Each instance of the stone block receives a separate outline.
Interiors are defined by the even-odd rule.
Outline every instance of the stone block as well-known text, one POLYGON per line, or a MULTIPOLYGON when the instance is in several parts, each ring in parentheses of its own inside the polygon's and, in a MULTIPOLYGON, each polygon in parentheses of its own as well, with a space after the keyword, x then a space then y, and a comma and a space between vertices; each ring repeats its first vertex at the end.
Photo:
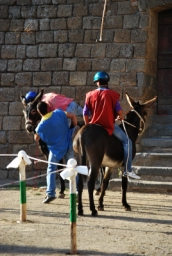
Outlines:
MULTIPOLYGON (((78 89, 76 86, 76 100, 79 100, 84 102, 85 101, 85 97, 86 93, 87 93, 95 89, 95 85, 91 86, 82 86, 80 87, 79 85, 78 89)), ((93 85, 93 82, 92 83, 93 85)))
POLYGON ((76 70, 77 60, 78 59, 72 58, 67 58, 69 59, 65 58, 63 61, 63 70, 71 71, 75 71, 76 70))
POLYGON ((20 5, 31 5, 32 1, 33 0, 17 0, 17 4, 20 5))
POLYGON ((115 32, 114 42, 125 43, 129 43, 131 39, 131 31, 127 29, 116 29, 115 32))
POLYGON ((26 71, 39 71, 40 69, 40 60, 38 59, 26 59, 23 64, 23 70, 26 71))
POLYGON ((98 41, 99 39, 100 34, 100 30, 85 30, 84 33, 84 43, 94 43, 98 41))
POLYGON ((0 44, 4 44, 4 32, 0 32, 0 44))
POLYGON ((19 31, 23 31, 24 29, 24 20, 20 19, 12 19, 10 25, 10 31, 16 32, 19 31))
POLYGON ((32 4, 35 5, 40 5, 41 4, 42 5, 51 4, 51 0, 32 0, 32 4))
POLYGON ((126 63, 126 72, 133 71, 134 71, 134 70, 138 72, 145 71, 145 59, 130 59, 132 60, 127 60, 126 63))
POLYGON ((1 58, 4 59, 8 59, 12 58, 11 59, 16 57, 16 46, 10 45, 3 45, 1 49, 1 58))
POLYGON ((7 135, 5 131, 0 131, 0 143, 5 144, 7 141, 7 135))
POLYGON ((26 49, 26 56, 29 58, 34 58, 38 57, 38 46, 36 45, 32 45, 34 46, 27 46, 26 49))
POLYGON ((79 16, 83 16, 83 17, 88 15, 88 4, 78 3, 80 4, 77 4, 73 5, 73 15, 78 17, 79 16))
POLYGON ((99 30, 101 25, 101 18, 99 17, 94 17, 88 16, 90 17, 83 17, 83 29, 88 29, 92 30, 97 29, 99 30))
POLYGON ((67 44, 59 44, 58 53, 59 57, 72 57, 74 56, 75 48, 75 44, 65 43, 67 44))
POLYGON ((118 72, 116 71, 124 72, 125 71, 125 67, 126 61, 122 59, 113 59, 111 62, 110 67, 110 71, 113 72, 118 72))
POLYGON ((15 102, 16 100, 17 98, 18 100, 19 94, 18 88, 11 88, 7 87, 9 88, 0 88, 0 102, 12 102, 10 101, 15 102))
POLYGON ((25 32, 38 31, 38 20, 36 19, 25 19, 24 26, 24 30, 25 32))
POLYGON ((9 6, 9 18, 12 19, 17 19, 21 18, 20 13, 21 7, 19 6, 9 6))
POLYGON ((76 91, 75 87, 62 86, 62 89, 61 94, 65 95, 67 97, 75 99, 75 89, 76 91))
POLYGON ((21 102, 16 101, 14 102, 10 102, 9 107, 9 115, 12 116, 21 116, 20 123, 21 125, 21 121, 23 117, 23 111, 22 113, 23 109, 23 106, 21 102))
POLYGON ((93 45, 89 44, 77 44, 75 54, 75 56, 80 58, 81 57, 86 57, 84 58, 91 57, 91 50, 93 45))
POLYGON ((118 5, 118 15, 131 14, 132 10, 131 4, 130 1, 126 2, 126 1, 122 2, 119 2, 118 5))
POLYGON ((123 27, 123 20, 122 16, 108 16, 110 17, 106 17, 104 21, 104 29, 108 29, 121 28, 123 27))
POLYGON ((67 23, 65 18, 59 18, 57 19, 51 19, 50 22, 50 26, 51 30, 58 30, 62 29, 63 30, 67 29, 67 23))
POLYGON ((0 5, 0 16, 3 20, 4 19, 8 18, 8 5, 0 5))
POLYGON ((66 0, 52 0, 52 4, 65 4, 66 2, 66 0))
POLYGON ((131 15, 124 15, 123 28, 131 29, 138 28, 139 24, 139 20, 140 16, 141 15, 135 14, 131 15))
POLYGON ((25 19, 32 18, 36 18, 37 16, 37 7, 32 5, 30 6, 22 6, 21 9, 21 17, 25 19))
POLYGON ((119 86, 120 84, 120 74, 116 72, 113 73, 109 72, 108 73, 110 77, 109 85, 111 90, 114 86, 119 86))
POLYGON ((25 59, 26 57, 26 52, 25 54, 26 50, 26 46, 24 45, 19 45, 17 46, 17 50, 16 57, 19 59, 25 59))
POLYGON ((120 44, 115 44, 117 43, 113 44, 107 44, 106 49, 106 57, 111 57, 116 58, 114 57, 119 57, 120 49, 120 44))
POLYGON ((137 30, 132 30, 131 33, 131 42, 134 43, 142 43, 147 41, 147 31, 139 29, 135 29, 137 30))
POLYGON ((20 130, 21 118, 22 117, 14 116, 5 116, 3 120, 3 130, 5 131, 16 130, 20 130))
POLYGON ((92 70, 97 71, 101 70, 108 71, 110 66, 110 58, 106 58, 100 59, 96 58, 98 59, 93 59, 92 62, 92 70))
POLYGON ((20 144, 28 144, 33 143, 34 139, 33 138, 33 134, 29 134, 25 131, 9 131, 9 137, 8 139, 9 143, 20 144))
POLYGON ((121 73, 120 78, 120 85, 123 86, 136 86, 136 71, 130 71, 132 72, 125 73, 121 73))
POLYGON ((5 32, 5 31, 9 31, 10 24, 10 20, 8 19, 0 19, 0 25, 1 23, 0 30, 0 31, 5 32))
POLYGON ((69 42, 72 43, 82 43, 83 42, 84 32, 85 31, 81 30, 77 29, 79 30, 69 30, 69 42))
POLYGON ((39 31, 41 32, 36 32, 36 43, 49 43, 53 42, 53 32, 51 31, 39 31))
POLYGON ((38 48, 38 56, 41 57, 57 57, 57 44, 40 44, 38 48))
POLYGON ((72 29, 70 30, 75 29, 81 29, 82 24, 82 20, 81 17, 69 17, 67 20, 67 25, 68 29, 72 29))
POLYGON ((17 72, 15 71, 19 72, 17 71, 22 71, 22 69, 23 61, 18 59, 16 60, 8 60, 8 66, 7 70, 11 72, 12 71, 17 72))
POLYGON ((42 5, 44 6, 39 5, 37 9, 37 18, 56 18, 57 16, 57 7, 58 9, 57 5, 42 5))
POLYGON ((41 70, 44 71, 54 71, 58 70, 56 71, 62 70, 62 59, 60 58, 48 58, 50 59, 44 58, 46 59, 42 59, 41 64, 41 70))
POLYGON ((90 71, 92 67, 92 59, 84 58, 79 58, 78 61, 77 66, 77 70, 80 71, 90 71))
POLYGON ((4 86, 13 86, 14 84, 14 74, 12 73, 2 73, 1 78, 1 85, 4 86))
POLYGON ((141 14, 139 25, 139 28, 147 28, 149 24, 149 15, 145 14, 141 14))
POLYGON ((68 41, 68 35, 66 30, 57 30, 59 31, 54 31, 54 42, 61 43, 67 43, 68 41))
POLYGON ((35 38, 36 38, 35 32, 22 32, 21 35, 21 43, 24 44, 35 44, 35 40, 36 42, 35 38))
POLYGON ((0 114, 1 116, 5 116, 8 115, 8 110, 9 104, 6 102, 1 102, 0 105, 0 114))
POLYGON ((124 58, 128 58, 133 56, 134 49, 132 44, 121 44, 119 57, 124 58))
POLYGON ((41 19, 39 20, 39 24, 40 30, 50 30, 50 19, 46 18, 45 19, 41 19))
POLYGON ((33 86, 44 86, 51 85, 51 73, 49 72, 34 72, 33 75, 33 86))
POLYGON ((66 5, 58 5, 57 17, 71 17, 72 15, 72 5, 68 5, 70 4, 66 5))
POLYGON ((105 56, 106 48, 106 44, 101 43, 99 44, 95 44, 92 46, 91 53, 91 57, 104 58, 105 56))
POLYGON ((103 30, 102 37, 102 41, 98 41, 101 39, 99 37, 97 41, 96 42, 96 43, 100 43, 104 42, 105 44, 105 42, 109 43, 113 43, 114 41, 114 32, 115 34, 114 30, 104 29, 103 30))
POLYGON ((7 70, 7 60, 1 60, 0 58, 0 71, 3 72, 7 70))
POLYGON ((12 45, 21 43, 20 42, 20 33, 18 32, 7 32, 5 35, 5 44, 11 44, 12 45))
POLYGON ((87 73, 88 72, 71 72, 70 75, 70 83, 71 87, 72 85, 79 86, 86 85, 87 73))
POLYGON ((146 44, 138 43, 140 44, 135 44, 134 47, 134 57, 138 58, 139 57, 146 57, 147 53, 147 51, 146 44))
POLYGON ((15 81, 16 85, 20 87, 27 86, 31 86, 32 84, 32 73, 30 72, 21 72, 23 73, 19 73, 15 75, 15 81))
POLYGON ((53 72, 52 85, 63 86, 69 85, 69 72, 62 71, 64 72, 53 72))
MULTIPOLYGON (((104 6, 103 2, 99 3, 93 3, 88 5, 89 11, 89 16, 95 16, 102 17, 103 10, 104 6)), ((106 12, 107 14, 107 10, 106 8, 106 12)), ((86 16, 88 15, 83 15, 86 16)), ((106 14, 105 15, 106 17, 106 14)))

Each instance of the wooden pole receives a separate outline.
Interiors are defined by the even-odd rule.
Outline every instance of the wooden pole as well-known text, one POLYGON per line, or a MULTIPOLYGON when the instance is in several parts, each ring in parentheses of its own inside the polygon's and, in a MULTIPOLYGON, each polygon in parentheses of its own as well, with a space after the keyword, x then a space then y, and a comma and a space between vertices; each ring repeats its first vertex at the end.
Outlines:
POLYGON ((19 170, 20 184, 20 222, 22 222, 26 221, 26 180, 25 165, 24 160, 22 161, 21 162, 19 166, 19 170))
POLYGON ((100 31, 100 37, 99 41, 102 41, 102 37, 104 22, 104 18, 106 9, 107 1, 108 0, 105 0, 104 5, 102 17, 102 19, 100 31))
POLYGON ((71 234, 71 249, 70 253, 72 254, 76 254, 77 253, 77 249, 76 234, 76 177, 74 174, 71 178, 70 176, 70 184, 69 182, 70 188, 70 218, 71 234))

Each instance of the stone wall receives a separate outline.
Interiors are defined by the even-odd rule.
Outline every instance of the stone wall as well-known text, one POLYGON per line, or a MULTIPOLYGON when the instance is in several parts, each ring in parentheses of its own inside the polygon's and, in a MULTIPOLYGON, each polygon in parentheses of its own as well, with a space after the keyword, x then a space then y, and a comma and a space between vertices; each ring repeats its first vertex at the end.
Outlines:
MULTIPOLYGON (((111 76, 110 88, 117 90, 121 95, 121 103, 125 112, 128 108, 125 98, 125 90, 135 99, 147 99, 155 94, 155 87, 156 69, 149 68, 156 65, 156 49, 151 57, 148 47, 158 37, 151 37, 154 27, 151 28, 150 9, 157 11, 157 6, 166 6, 165 1, 158 1, 114 0, 108 1, 104 23, 103 34, 102 41, 99 41, 101 21, 104 1, 94 0, 0 0, 0 112, 0 144, 1 154, 17 153, 21 149, 25 150, 29 155, 36 156, 40 156, 39 151, 34 141, 32 134, 27 134, 24 128, 24 120, 22 112, 22 105, 20 101, 20 94, 24 94, 32 89, 44 88, 45 93, 53 91, 74 98, 79 104, 83 105, 86 92, 95 88, 92 81, 95 72, 101 70, 107 71, 111 76)), ((0 157, 0 169, 3 170, 4 177, 12 174, 6 171, 6 166, 9 162, 9 157, 0 157)), ((168 5, 172 1, 166 1, 168 5)))

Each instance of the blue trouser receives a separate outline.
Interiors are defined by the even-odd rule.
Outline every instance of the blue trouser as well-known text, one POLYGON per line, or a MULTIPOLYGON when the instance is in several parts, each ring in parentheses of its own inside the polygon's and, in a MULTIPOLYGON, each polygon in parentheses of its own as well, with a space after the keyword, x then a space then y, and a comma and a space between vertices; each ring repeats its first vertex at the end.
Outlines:
MULTIPOLYGON (((66 110, 68 112, 73 114, 77 116, 83 116, 83 108, 81 107, 77 104, 75 103, 77 102, 72 101, 68 106, 66 110)), ((71 119, 68 119, 68 122, 70 128, 71 123, 71 119)))
MULTIPOLYGON (((46 192, 48 196, 55 197, 56 191, 55 193, 56 187, 56 175, 57 165, 49 163, 48 163, 47 172, 47 188, 46 192), (52 173, 53 172, 55 173, 52 173)), ((65 161, 67 162, 70 158, 74 158, 74 152, 73 148, 72 148, 68 150, 64 157, 65 161)), ((59 161, 60 160, 56 158, 54 154, 50 151, 49 153, 48 162, 49 162, 58 163, 59 161)))
POLYGON ((124 173, 126 174, 127 171, 130 172, 133 170, 131 169, 132 163, 132 143, 130 139, 129 139, 125 133, 119 126, 115 124, 114 126, 114 130, 113 134, 122 142, 124 150, 124 173))

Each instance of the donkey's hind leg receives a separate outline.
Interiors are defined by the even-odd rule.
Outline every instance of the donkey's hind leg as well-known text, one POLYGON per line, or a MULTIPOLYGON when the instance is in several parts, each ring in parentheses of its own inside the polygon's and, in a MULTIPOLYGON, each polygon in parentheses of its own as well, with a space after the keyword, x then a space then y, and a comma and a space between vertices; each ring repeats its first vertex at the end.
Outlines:
POLYGON ((103 201, 105 193, 106 190, 109 184, 110 176, 111 178, 112 169, 106 167, 104 176, 101 188, 101 194, 100 192, 99 202, 98 209, 99 211, 103 211, 104 209, 103 201))
POLYGON ((83 175, 79 174, 78 173, 77 185, 77 189, 78 193, 77 197, 78 205, 78 215, 82 216, 83 214, 83 208, 82 201, 83 185, 83 175))
POLYGON ((99 170, 99 167, 95 168, 97 167, 92 167, 91 165, 90 169, 91 167, 90 172, 90 176, 88 182, 88 191, 89 195, 90 207, 90 211, 92 212, 92 216, 97 216, 98 214, 97 210, 95 209, 94 198, 93 192, 94 192, 96 178, 97 178, 99 170))
POLYGON ((127 176, 122 176, 122 204, 124 207, 126 211, 131 211, 131 207, 130 206, 127 202, 126 196, 127 192, 128 181, 127 176))

